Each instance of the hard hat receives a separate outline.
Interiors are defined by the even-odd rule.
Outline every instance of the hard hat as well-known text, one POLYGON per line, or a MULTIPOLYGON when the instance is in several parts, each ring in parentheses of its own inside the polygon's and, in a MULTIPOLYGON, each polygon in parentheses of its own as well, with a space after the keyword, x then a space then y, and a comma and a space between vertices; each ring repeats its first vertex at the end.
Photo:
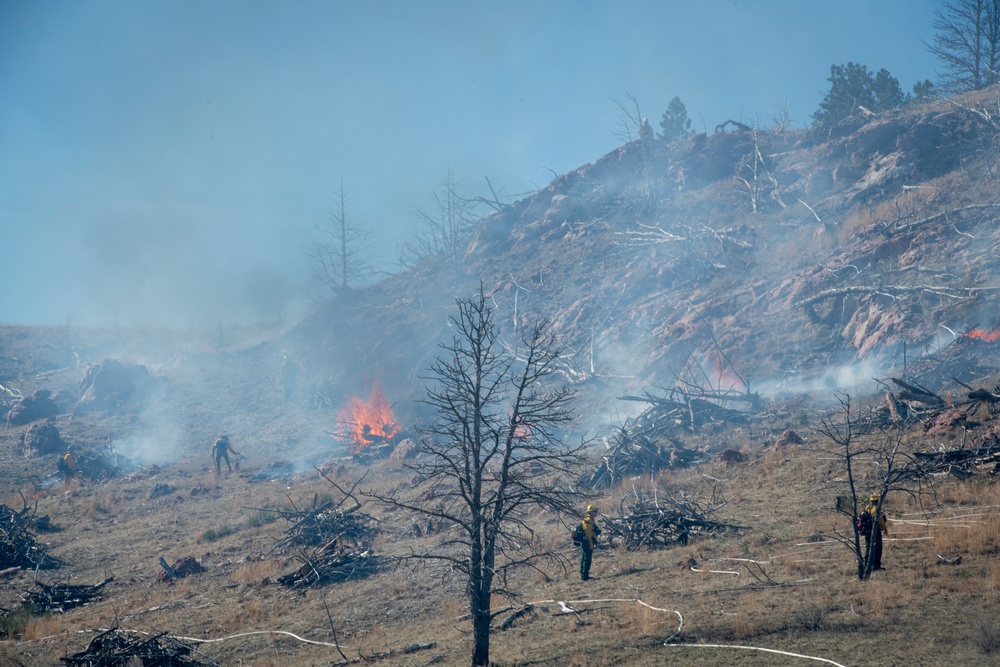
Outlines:
POLYGON ((598 507, 595 505, 591 504, 587 506, 586 511, 587 513, 598 512, 598 507))
POLYGON ((880 496, 876 494, 870 495, 869 502, 876 503, 880 500, 880 496))

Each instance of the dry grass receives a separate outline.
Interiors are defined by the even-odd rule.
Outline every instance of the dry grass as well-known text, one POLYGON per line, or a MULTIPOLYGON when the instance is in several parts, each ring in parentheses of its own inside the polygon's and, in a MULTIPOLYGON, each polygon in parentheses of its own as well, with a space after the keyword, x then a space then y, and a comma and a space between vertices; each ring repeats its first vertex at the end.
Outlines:
MULTIPOLYGON (((688 545, 659 551, 611 549, 595 553, 593 581, 580 583, 576 569, 577 555, 558 516, 536 515, 533 519, 539 545, 563 555, 565 561, 515 572, 508 585, 526 602, 537 602, 535 610, 492 638, 493 658, 498 665, 572 665, 757 664, 750 657, 664 648, 661 643, 679 627, 675 610, 683 615, 682 644, 736 643, 783 649, 851 664, 869 640, 887 664, 982 664, 997 653, 996 629, 979 621, 1000 601, 1000 483, 944 481, 937 490, 940 503, 925 510, 902 495, 888 498, 892 534, 886 544, 886 571, 859 583, 851 553, 831 537, 846 528, 843 517, 832 510, 834 497, 843 492, 842 474, 825 454, 802 446, 760 452, 746 445, 751 460, 735 467, 713 463, 629 481, 595 500, 605 515, 615 513, 623 495, 654 487, 706 501, 715 493, 726 501, 714 518, 750 529, 696 538, 688 545), (668 611, 657 611, 633 602, 585 602, 595 600, 635 598, 668 611), (692 572, 686 563, 693 558, 701 569, 736 572, 740 575, 692 572), (939 565, 938 555, 963 557, 959 566, 939 565), (564 613, 548 600, 571 601, 576 613, 564 613)), ((44 496, 38 506, 65 530, 43 536, 55 554, 68 560, 74 582, 96 583, 109 573, 116 577, 104 601, 65 614, 32 619, 22 630, 21 642, 4 648, 28 665, 54 664, 60 656, 83 649, 92 629, 118 620, 127 629, 170 632, 191 637, 219 638, 251 631, 287 631, 319 642, 333 639, 328 612, 347 656, 356 657, 420 642, 435 641, 435 649, 386 661, 394 665, 466 665, 469 653, 468 605, 460 575, 437 564, 388 570, 368 579, 300 593, 267 583, 294 566, 290 553, 265 557, 287 526, 284 521, 262 521, 251 508, 284 507, 291 499, 302 508, 331 488, 314 473, 276 483, 253 483, 236 476, 215 480, 202 463, 173 466, 142 482, 115 481, 44 496), (170 584, 156 582, 160 555, 169 562, 189 554, 200 559, 208 571, 170 584), (156 483, 169 483, 178 493, 150 501, 149 492, 156 483), (205 533, 229 525, 235 531, 209 542, 205 533), (209 494, 189 493, 208 479, 209 494)), ((274 635, 261 635, 202 645, 202 649, 224 665, 327 665, 342 659, 336 650, 274 635)), ((402 554, 440 542, 448 536, 403 537, 412 520, 403 513, 365 507, 383 521, 375 546, 381 554, 402 554)), ((395 464, 375 464, 366 480, 387 488, 409 479, 395 464)), ((31 584, 26 573, 10 583, 0 604, 8 607, 16 592, 31 584)), ((367 469, 345 461, 341 481, 361 478, 367 469)), ((14 506, 21 505, 14 486, 3 490, 14 506)), ((497 596, 494 608, 503 609, 509 601, 497 596)))
POLYGON ((268 559, 243 564, 234 571, 231 577, 233 581, 244 584, 253 585, 258 585, 267 580, 272 579, 284 569, 284 564, 282 560, 276 559, 268 559))

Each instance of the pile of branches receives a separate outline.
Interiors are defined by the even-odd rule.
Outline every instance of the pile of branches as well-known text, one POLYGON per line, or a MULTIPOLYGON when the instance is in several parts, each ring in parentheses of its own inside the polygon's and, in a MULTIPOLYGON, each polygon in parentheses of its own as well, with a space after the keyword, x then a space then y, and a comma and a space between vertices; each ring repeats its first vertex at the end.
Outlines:
POLYGON ((993 466, 989 473, 992 477, 1000 473, 1000 437, 995 433, 988 433, 975 447, 929 452, 914 452, 914 459, 915 467, 920 474, 927 475, 946 473, 962 478, 966 478, 972 475, 976 471, 993 466))
POLYGON ((114 579, 109 577, 97 585, 72 585, 68 583, 58 584, 47 584, 35 581, 34 588, 21 595, 24 605, 30 605, 36 613, 53 611, 61 613, 74 608, 83 606, 102 599, 104 587, 114 579))
POLYGON ((720 403, 738 401, 745 401, 757 407, 760 397, 756 394, 748 394, 731 390, 707 390, 696 386, 679 383, 668 391, 666 397, 657 397, 645 392, 640 396, 621 396, 618 400, 641 401, 652 405, 635 420, 637 424, 649 424, 643 428, 654 427, 660 430, 684 428, 693 431, 706 424, 724 422, 739 424, 747 423, 752 415, 745 412, 725 407, 720 403))
POLYGON ((273 510, 292 523, 273 549, 283 552, 291 547, 313 547, 310 551, 303 550, 293 557, 302 564, 294 571, 277 579, 280 584, 293 588, 322 585, 367 577, 377 571, 383 559, 372 552, 369 546, 378 519, 360 511, 363 504, 352 494, 364 477, 345 490, 326 474, 318 471, 342 495, 341 500, 320 502, 318 496, 314 496, 311 509, 299 511, 290 499, 293 511, 273 510))
POLYGON ((47 554, 42 546, 37 543, 33 529, 36 524, 34 516, 36 508, 28 506, 27 502, 22 495, 23 506, 21 510, 15 510, 4 504, 0 504, 0 571, 10 568, 31 569, 52 569, 60 567, 64 564, 61 560, 47 554))
POLYGON ((883 404, 870 406, 860 414, 858 421, 859 432, 868 433, 889 428, 894 425, 911 424, 928 418, 945 406, 945 400, 937 394, 914 380, 906 381, 899 378, 890 378, 893 387, 886 382, 879 382, 887 387, 883 404))
POLYGON ((361 479, 348 490, 343 489, 321 471, 321 475, 341 492, 342 499, 336 502, 330 500, 320 503, 318 495, 314 495, 311 508, 300 510, 289 497, 288 501, 293 509, 267 509, 262 511, 274 512, 291 524, 285 531, 284 537, 277 541, 273 550, 284 553, 288 548, 321 547, 334 542, 354 546, 363 545, 371 541, 378 520, 360 510, 362 505, 352 493, 361 479))
POLYGON ((653 549, 663 548, 676 544, 687 544, 691 536, 722 531, 735 531, 746 527, 720 523, 707 517, 722 505, 717 505, 710 510, 703 509, 699 504, 691 500, 672 497, 661 497, 656 490, 650 492, 635 491, 621 500, 617 516, 604 521, 604 532, 612 544, 618 538, 628 551, 635 551, 642 547, 653 549))
POLYGON ((940 388, 946 386, 949 381, 953 379, 963 384, 995 373, 997 369, 995 363, 997 343, 978 341, 964 334, 956 334, 954 339, 947 345, 942 348, 931 351, 919 357, 907 366, 907 377, 924 386, 932 388, 940 388))
MULTIPOLYGON (((921 420, 925 425, 948 405, 943 397, 914 380, 904 380, 897 378, 890 378, 896 390, 885 391, 884 405, 871 407, 861 415, 859 422, 862 432, 869 432, 901 424, 910 424, 921 420)), ((987 406, 991 413, 995 413, 1000 405, 1000 386, 991 390, 980 388, 975 388, 954 376, 953 381, 968 390, 967 400, 954 403, 955 407, 964 406, 965 414, 973 413, 983 406, 987 406)))
POLYGON ((363 579, 375 573, 383 563, 383 558, 375 554, 370 550, 358 548, 343 548, 334 541, 307 553, 303 552, 293 557, 302 564, 294 571, 278 578, 279 583, 290 588, 298 588, 323 585, 351 580, 363 579))
POLYGON ((117 625, 95 636, 84 651, 60 659, 65 665, 77 667, 120 667, 125 665, 138 664, 147 667, 221 667, 220 663, 211 660, 196 651, 193 647, 166 633, 161 633, 143 638, 137 634, 120 629, 117 625))
MULTIPOLYGON (((659 401, 654 404, 633 420, 626 421, 608 442, 609 450, 602 457, 602 461, 592 473, 585 474, 578 481, 580 486, 592 489, 602 489, 611 488, 625 478, 657 473, 659 470, 691 466, 702 453, 685 448, 683 444, 669 436, 672 431, 677 428, 677 418, 672 408, 665 408, 659 401)), ((631 397, 623 397, 629 400, 647 400, 631 397)))

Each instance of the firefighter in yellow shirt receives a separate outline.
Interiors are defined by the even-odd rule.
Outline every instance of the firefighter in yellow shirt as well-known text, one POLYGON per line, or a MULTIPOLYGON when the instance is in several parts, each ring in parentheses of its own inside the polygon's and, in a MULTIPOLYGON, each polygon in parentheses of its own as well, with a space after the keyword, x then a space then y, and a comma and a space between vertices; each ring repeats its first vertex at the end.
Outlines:
POLYGON ((581 552, 580 572, 582 581, 586 581, 590 579, 590 572, 593 550, 597 542, 597 537, 602 533, 596 522, 596 517, 599 512, 597 506, 590 504, 586 509, 586 513, 581 522, 582 532, 582 539, 580 540, 581 552))
POLYGON ((883 512, 879 511, 880 495, 872 495, 857 520, 859 532, 864 536, 866 547, 866 553, 870 553, 871 562, 873 570, 882 570, 883 535, 888 535, 887 520, 883 512))

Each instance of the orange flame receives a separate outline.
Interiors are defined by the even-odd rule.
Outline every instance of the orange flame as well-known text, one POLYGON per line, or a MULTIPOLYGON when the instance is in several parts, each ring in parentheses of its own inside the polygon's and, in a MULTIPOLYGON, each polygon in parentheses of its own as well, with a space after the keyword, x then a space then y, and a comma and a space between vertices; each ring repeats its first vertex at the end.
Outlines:
POLYGON ((986 342, 995 342, 1000 341, 1000 326, 992 331, 988 331, 980 329, 974 329, 967 332, 965 336, 969 338, 986 342))
POLYGON ((350 399, 345 407, 340 410, 337 420, 347 427, 347 437, 351 442, 351 453, 355 455, 374 442, 390 439, 401 431, 401 427, 396 421, 389 403, 379 386, 375 385, 367 401, 355 397, 350 399))

